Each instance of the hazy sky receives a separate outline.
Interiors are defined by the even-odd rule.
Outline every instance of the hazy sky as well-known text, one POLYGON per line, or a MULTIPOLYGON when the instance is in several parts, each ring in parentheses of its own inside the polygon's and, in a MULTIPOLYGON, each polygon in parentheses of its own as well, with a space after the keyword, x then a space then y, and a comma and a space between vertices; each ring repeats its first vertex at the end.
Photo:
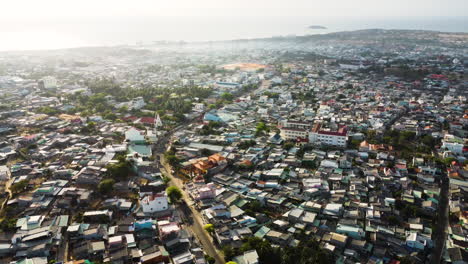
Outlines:
POLYGON ((137 42, 149 42, 158 40, 189 41, 221 40, 278 36, 283 35, 302 35, 371 28, 412 29, 419 29, 458 32, 468 32, 468 0, 79 0, 0 0, 0 50, 47 49, 86 46, 133 44, 137 42), (328 31, 312 31, 307 27, 311 25, 325 25, 328 31))
POLYGON ((24 19, 33 18, 99 16, 332 16, 336 17, 347 16, 468 16, 468 0, 79 0, 6 0, 0 2, 0 17, 24 19))

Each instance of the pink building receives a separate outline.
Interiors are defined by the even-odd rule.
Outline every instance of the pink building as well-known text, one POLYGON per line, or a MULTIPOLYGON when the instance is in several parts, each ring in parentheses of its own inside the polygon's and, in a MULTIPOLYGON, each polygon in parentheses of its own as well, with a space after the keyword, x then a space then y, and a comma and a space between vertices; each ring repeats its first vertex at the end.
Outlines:
POLYGON ((216 188, 214 184, 212 183, 210 183, 205 185, 199 186, 195 186, 194 190, 193 191, 193 196, 195 200, 211 199, 215 198, 216 194, 216 188))

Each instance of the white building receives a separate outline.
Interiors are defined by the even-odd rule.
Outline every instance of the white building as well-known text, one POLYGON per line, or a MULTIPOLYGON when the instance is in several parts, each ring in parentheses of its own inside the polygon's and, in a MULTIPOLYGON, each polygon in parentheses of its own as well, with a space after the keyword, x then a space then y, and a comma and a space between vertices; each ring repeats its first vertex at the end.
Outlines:
POLYGON ((271 81, 272 83, 277 84, 281 84, 282 82, 282 81, 281 77, 277 76, 276 76, 272 78, 271 81))
POLYGON ((54 77, 50 76, 47 76, 43 78, 42 81, 45 89, 52 89, 57 87, 57 81, 54 77))
POLYGON ((255 249, 253 250, 247 251, 243 253, 243 255, 238 256, 233 259, 235 263, 244 264, 259 264, 259 257, 255 249))
POLYGON ((168 207, 169 209, 167 196, 163 193, 158 193, 160 194, 155 194, 143 197, 143 198, 140 203, 142 207, 144 213, 148 213, 149 214, 164 211, 168 209, 168 207))
POLYGON ((155 120, 154 127, 157 128, 162 127, 163 125, 162 121, 159 115, 160 114, 157 114, 155 120))
POLYGON ((138 110, 144 107, 147 104, 143 101, 145 100, 141 97, 138 97, 132 100, 132 109, 134 109, 138 110))
POLYGON ((418 250, 424 250, 426 246, 431 246, 432 242, 430 238, 426 237, 421 235, 416 232, 411 232, 407 234, 406 239, 406 245, 411 248, 418 250))
POLYGON ((193 111, 200 112, 206 111, 205 110, 205 105, 202 103, 196 103, 193 108, 193 111))
POLYGON ((312 130, 309 135, 309 142, 319 144, 329 145, 339 147, 346 147, 347 143, 347 132, 346 127, 342 127, 335 131, 322 130, 321 128, 321 124, 316 124, 312 130))
POLYGON ((282 120, 278 122, 280 127, 292 128, 305 129, 303 130, 311 129, 312 127, 312 123, 310 122, 304 122, 289 120, 282 120))
POLYGON ((6 166, 0 166, 0 182, 4 182, 9 180, 10 178, 11 177, 9 168, 6 166))
POLYGON ((308 122, 304 122, 288 120, 281 120, 279 123, 280 133, 281 137, 285 140, 295 140, 299 138, 303 139, 307 139, 309 136, 309 132, 312 126, 312 124, 308 122))
POLYGON ((442 142, 442 149, 446 149, 456 154, 463 154, 464 148, 463 139, 457 137, 453 135, 447 134, 444 138, 442 142))
POLYGON ((133 128, 131 128, 125 132, 125 140, 130 143, 141 143, 145 142, 144 132, 132 127, 133 128))
POLYGON ((309 131, 304 129, 296 128, 289 128, 285 127, 280 129, 280 134, 282 139, 287 140, 297 140, 295 139, 300 138, 304 139, 308 137, 309 133, 309 131))

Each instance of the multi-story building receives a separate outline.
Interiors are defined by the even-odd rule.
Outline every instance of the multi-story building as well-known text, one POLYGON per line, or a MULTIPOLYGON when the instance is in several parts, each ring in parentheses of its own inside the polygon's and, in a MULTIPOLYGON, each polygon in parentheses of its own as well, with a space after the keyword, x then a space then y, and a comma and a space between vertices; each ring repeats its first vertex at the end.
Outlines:
POLYGON ((280 128, 294 128, 307 130, 312 128, 312 123, 310 122, 305 122, 290 120, 281 120, 279 123, 280 128))
POLYGON ((43 78, 42 81, 44 89, 52 89, 57 87, 57 82, 56 78, 55 78, 51 76, 47 76, 43 78))
POLYGON ((346 147, 347 143, 347 131, 346 127, 341 127, 336 131, 334 131, 322 129, 322 126, 319 122, 317 125, 316 123, 309 134, 309 142, 319 144, 329 145, 339 147, 346 147))
POLYGON ((312 126, 312 124, 308 122, 295 121, 291 120, 281 120, 278 125, 280 129, 280 133, 281 137, 285 140, 295 140, 299 138, 303 139, 307 139, 309 134, 309 132, 312 126))
POLYGON ((284 127, 280 129, 280 133, 281 137, 285 140, 295 140, 298 138, 303 138, 303 139, 307 138, 309 134, 309 130, 298 128, 292 128, 284 127))
POLYGON ((442 149, 446 149, 450 151, 455 154, 463 154, 465 151, 466 153, 466 148, 464 144, 464 140, 453 135, 447 134, 442 141, 442 149))

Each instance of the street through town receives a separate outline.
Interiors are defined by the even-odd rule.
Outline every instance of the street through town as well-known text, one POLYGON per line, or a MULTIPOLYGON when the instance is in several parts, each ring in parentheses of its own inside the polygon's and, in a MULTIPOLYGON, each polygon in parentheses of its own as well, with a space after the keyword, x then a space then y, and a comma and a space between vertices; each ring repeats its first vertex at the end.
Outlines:
MULTIPOLYGON (((441 263, 442 254, 446 243, 447 236, 447 232, 449 213, 449 180, 445 168, 441 168, 441 177, 440 192, 440 196, 437 214, 437 221, 435 230, 433 235, 434 243, 434 248, 433 252, 431 256, 431 263, 436 264, 441 263)), ((434 155, 436 158, 440 158, 438 152, 434 150, 434 155)))

